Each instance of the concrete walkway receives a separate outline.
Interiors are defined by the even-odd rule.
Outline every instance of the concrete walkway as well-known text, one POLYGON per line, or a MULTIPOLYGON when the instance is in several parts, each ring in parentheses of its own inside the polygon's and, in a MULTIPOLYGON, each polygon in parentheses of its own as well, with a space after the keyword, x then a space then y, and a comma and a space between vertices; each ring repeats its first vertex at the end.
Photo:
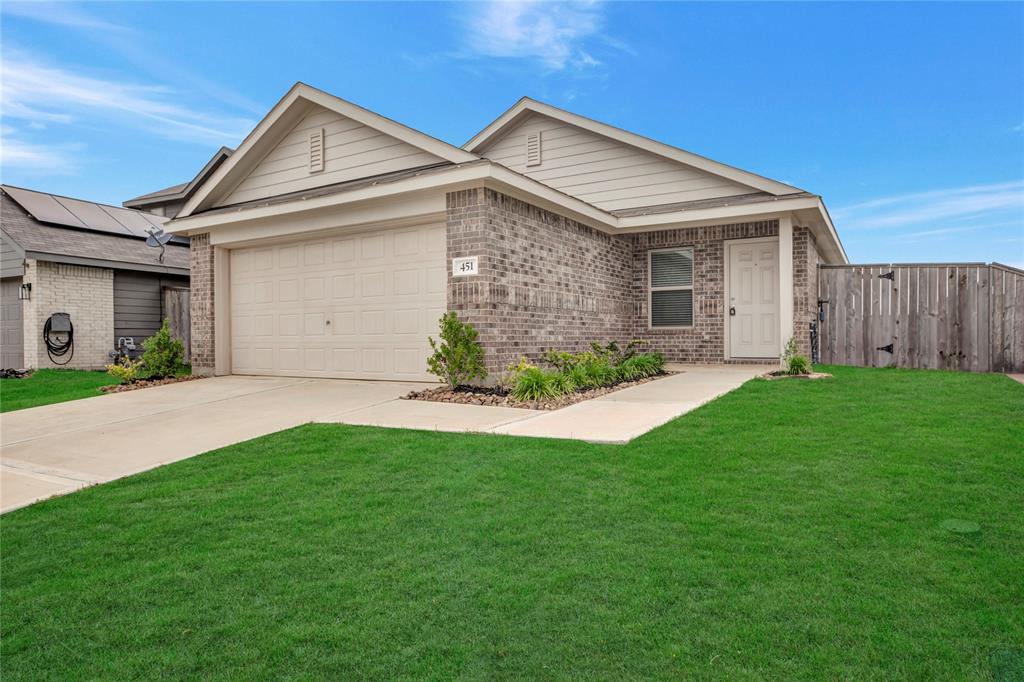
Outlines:
POLYGON ((79 488, 120 478, 228 445, 313 421, 323 416, 392 401, 423 384, 249 377, 217 377, 21 410, 0 415, 0 513, 79 488))
POLYGON ((310 422, 355 424, 385 427, 575 439, 604 443, 622 444, 743 384, 768 368, 759 366, 689 366, 673 368, 683 373, 616 392, 553 412, 401 400, 401 396, 424 384, 391 382, 245 377, 220 377, 86 399, 0 414, 0 514, 46 498, 127 476, 218 448, 310 422))
POLYGON ((397 428, 412 428, 456 432, 494 433, 522 436, 575 439, 598 443, 623 444, 741 385, 750 379, 776 366, 729 365, 701 366, 688 365, 669 367, 680 374, 618 391, 555 411, 548 412, 510 408, 411 401, 385 403, 322 418, 317 421, 397 428))

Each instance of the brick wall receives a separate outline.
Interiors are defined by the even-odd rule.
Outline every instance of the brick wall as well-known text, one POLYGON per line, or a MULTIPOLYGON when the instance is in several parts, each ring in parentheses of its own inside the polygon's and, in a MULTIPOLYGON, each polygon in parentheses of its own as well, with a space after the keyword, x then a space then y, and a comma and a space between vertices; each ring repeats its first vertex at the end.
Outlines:
POLYGON ((632 294, 636 303, 632 320, 632 336, 650 340, 650 349, 662 352, 669 361, 692 363, 724 363, 725 323, 725 285, 724 240, 774 236, 778 234, 778 220, 719 226, 690 228, 634 234, 630 236, 632 247, 632 294), (655 329, 648 326, 648 254, 650 250, 692 246, 694 253, 694 324, 692 328, 678 329, 655 329))
POLYGON ((191 358, 192 371, 196 374, 213 374, 215 366, 214 301, 214 247, 210 244, 209 233, 192 236, 190 242, 190 292, 191 358))
POLYGON ((486 348, 490 372, 499 372, 523 354, 534 358, 546 349, 583 350, 591 340, 629 339, 633 309, 631 290, 631 247, 627 238, 608 235, 577 222, 488 189, 476 188, 447 194, 447 220, 448 258, 478 255, 481 275, 460 278, 448 277, 448 308, 458 312, 460 319, 474 323, 486 348))
POLYGON ((25 366, 31 368, 62 367, 80 369, 101 369, 110 362, 108 354, 114 347, 113 271, 109 269, 27 260, 25 267, 24 282, 32 285, 31 298, 24 302, 23 311, 25 366), (74 353, 67 365, 56 364, 50 360, 42 335, 45 322, 55 312, 69 313, 74 330, 74 353))
POLYGON ((794 335, 800 352, 810 359, 810 323, 814 320, 817 313, 817 269, 820 259, 814 239, 809 228, 801 227, 793 227, 793 259, 794 335))

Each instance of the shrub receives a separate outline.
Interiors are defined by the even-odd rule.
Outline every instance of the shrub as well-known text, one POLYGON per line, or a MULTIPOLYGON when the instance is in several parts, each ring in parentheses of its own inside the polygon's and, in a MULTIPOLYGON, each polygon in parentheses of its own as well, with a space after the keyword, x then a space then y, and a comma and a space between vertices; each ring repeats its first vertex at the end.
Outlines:
POLYGON ((593 352, 596 356, 605 358, 611 365, 619 365, 623 361, 633 357, 637 352, 640 347, 646 345, 648 342, 642 339, 632 339, 624 348, 620 349, 618 342, 612 341, 606 345, 602 345, 596 341, 591 343, 591 347, 593 352))
POLYGON ((515 363, 510 363, 506 368, 505 373, 498 379, 498 384, 505 389, 510 392, 516 384, 520 374, 530 368, 536 368, 525 356, 521 356, 519 360, 515 363))
POLYGON ((106 365, 106 370, 109 375, 117 380, 121 384, 129 384, 133 383, 139 379, 140 370, 143 364, 141 360, 132 360, 127 358, 120 364, 112 364, 106 365))
POLYGON ((162 378, 175 375, 184 370, 185 366, 183 344, 172 336, 169 330, 168 322, 165 318, 159 331, 143 342, 144 351, 142 357, 145 373, 148 377, 157 378, 162 378))
POLYGON ((812 366, 809 360, 804 356, 800 354, 795 337, 790 337, 789 341, 787 342, 782 355, 782 360, 785 373, 792 375, 803 375, 810 374, 812 370, 812 366))
POLYGON ((591 378, 586 366, 583 364, 576 364, 562 371, 562 373, 573 383, 574 389, 585 389, 591 387, 591 378))
POLYGON ((487 372, 484 362, 484 351, 478 340, 478 332, 471 324, 460 322, 454 312, 448 312, 439 319, 441 341, 439 345, 432 337, 427 337, 433 352, 427 361, 429 371, 454 389, 473 380, 486 378, 487 372))
POLYGON ((661 353, 653 352, 648 352, 644 353, 639 353, 622 361, 618 367, 619 374, 623 380, 634 380, 654 376, 662 372, 664 367, 664 358, 661 353))
POLYGON ((563 380, 555 377, 565 376, 555 372, 546 371, 532 366, 520 372, 516 378, 516 382, 511 391, 511 395, 517 400, 524 401, 534 401, 558 397, 564 394, 566 385, 563 380))
POLYGON ((584 362, 580 362, 580 366, 586 377, 586 386, 591 387, 601 387, 613 384, 618 380, 618 370, 604 357, 595 357, 584 362))

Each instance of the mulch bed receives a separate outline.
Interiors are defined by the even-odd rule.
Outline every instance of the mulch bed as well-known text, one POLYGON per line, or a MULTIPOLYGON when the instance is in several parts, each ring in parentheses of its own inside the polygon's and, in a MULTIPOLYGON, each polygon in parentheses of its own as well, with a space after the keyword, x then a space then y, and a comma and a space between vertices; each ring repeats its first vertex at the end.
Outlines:
POLYGON ((99 390, 105 393, 118 393, 171 384, 201 379, 206 377, 195 375, 188 375, 190 376, 173 377, 149 380, 140 380, 130 384, 120 384, 100 387, 99 390))
POLYGON ((7 379, 15 379, 26 378, 32 374, 33 370, 4 369, 0 369, 0 378, 7 379))
POLYGON ((781 371, 773 371, 761 375, 761 377, 768 380, 789 379, 797 379, 814 380, 819 379, 832 378, 833 374, 818 372, 813 372, 809 374, 804 374, 796 375, 785 373, 781 371))
POLYGON ((508 407, 539 410, 556 410, 580 402, 676 374, 678 372, 666 372, 652 377, 620 383, 612 386, 589 389, 558 397, 539 401, 517 401, 503 389, 499 387, 460 387, 454 390, 446 387, 439 387, 410 392, 401 398, 408 400, 416 400, 474 405, 508 407))

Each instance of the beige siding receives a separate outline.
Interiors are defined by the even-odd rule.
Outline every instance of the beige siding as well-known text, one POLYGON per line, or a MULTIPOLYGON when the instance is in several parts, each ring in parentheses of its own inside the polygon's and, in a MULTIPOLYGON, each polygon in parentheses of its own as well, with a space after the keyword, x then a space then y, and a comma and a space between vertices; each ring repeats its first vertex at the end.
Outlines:
POLYGON ((219 205, 229 205, 412 168, 443 161, 439 157, 322 107, 313 108, 219 205), (311 173, 309 163, 309 134, 322 128, 325 132, 325 166, 322 172, 311 173))
POLYGON ((752 193, 757 190, 746 186, 538 114, 533 114, 483 151, 482 155, 526 175, 605 210, 623 209, 752 193), (542 132, 541 164, 526 166, 527 135, 542 132))

